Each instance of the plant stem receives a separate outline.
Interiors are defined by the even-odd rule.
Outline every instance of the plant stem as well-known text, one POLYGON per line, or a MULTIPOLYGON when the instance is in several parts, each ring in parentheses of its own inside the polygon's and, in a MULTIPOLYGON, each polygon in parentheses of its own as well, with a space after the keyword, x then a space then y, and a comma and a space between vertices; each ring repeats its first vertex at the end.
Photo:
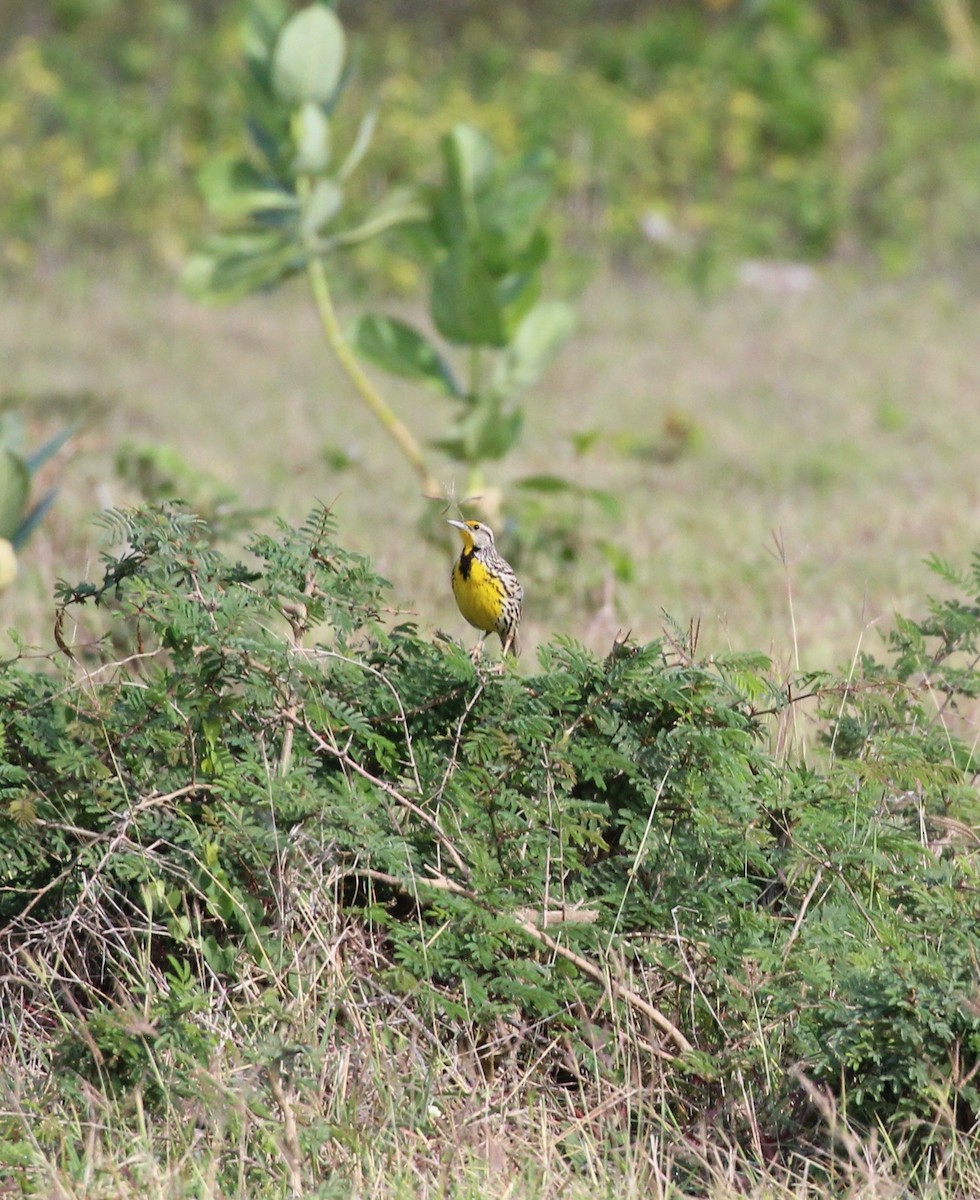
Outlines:
POLYGON ((315 254, 308 260, 307 271, 324 334, 331 349, 345 373, 363 400, 394 441, 420 478, 424 495, 435 498, 441 495, 440 486, 426 465, 420 446, 410 431, 396 415, 363 370, 345 337, 338 321, 322 259, 315 254))

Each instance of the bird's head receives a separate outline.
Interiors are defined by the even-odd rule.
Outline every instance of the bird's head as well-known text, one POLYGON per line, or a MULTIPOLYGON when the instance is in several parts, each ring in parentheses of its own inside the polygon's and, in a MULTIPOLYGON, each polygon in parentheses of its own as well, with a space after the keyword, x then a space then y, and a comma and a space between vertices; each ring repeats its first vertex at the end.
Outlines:
POLYGON ((458 529, 463 542, 465 554, 494 546, 494 536, 490 527, 483 523, 473 520, 461 521, 449 519, 448 523, 458 529))

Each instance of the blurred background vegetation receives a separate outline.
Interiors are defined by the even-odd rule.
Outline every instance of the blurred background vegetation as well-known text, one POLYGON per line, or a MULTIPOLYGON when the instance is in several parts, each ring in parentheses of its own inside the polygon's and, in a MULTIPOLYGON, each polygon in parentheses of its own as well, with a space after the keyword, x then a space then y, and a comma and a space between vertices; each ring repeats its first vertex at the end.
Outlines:
MULTIPOLYGON (((558 190, 548 214, 547 296, 577 300, 581 326, 527 403, 522 445, 487 482, 486 495, 506 496, 504 546, 528 586, 528 648, 565 628, 598 649, 619 626, 656 637, 663 609, 684 621, 704 617, 706 646, 756 645, 819 667, 849 658, 866 629, 913 605, 928 583, 920 563, 931 551, 964 562, 974 544, 980 493, 971 447, 980 431, 976 368, 980 234, 980 19, 970 0, 360 0, 338 0, 350 47, 351 83, 330 121, 338 147, 351 146, 364 112, 380 109, 370 153, 345 186, 345 206, 362 213, 402 185, 432 184, 442 174, 441 139, 461 122, 483 131, 503 157, 550 151, 558 190), (557 474, 580 483, 579 491, 520 491, 520 480, 557 474)), ((60 496, 29 547, 5 617, 29 639, 43 639, 53 581, 85 566, 95 552, 91 515, 110 504, 181 494, 208 517, 244 524, 258 511, 299 519, 313 497, 335 499, 343 540, 366 553, 425 623, 460 630, 443 571, 452 543, 426 545, 419 531, 420 489, 358 411, 296 286, 211 313, 176 292, 176 276, 212 227, 199 181, 206 164, 240 151, 248 98, 241 32, 245 12, 270 0, 6 0, 0 28, 0 277, 9 287, 0 338, 0 406, 25 418, 25 447, 43 445, 67 425, 79 431, 36 480, 38 496, 62 477, 60 496)), ((425 322, 426 278, 409 231, 394 231, 346 253, 332 283, 346 316, 381 302, 412 323, 425 322)), ((439 444, 451 415, 445 400, 385 379, 386 396, 425 442, 439 444)), ((466 495, 463 475, 441 459, 435 469, 447 494, 466 495)))
MULTIPOLYGON (((665 262, 701 283, 738 258, 845 259, 868 255, 890 271, 961 263, 980 240, 980 48, 969 0, 657 0, 540 0, 509 3, 489 0, 369 0, 339 7, 357 47, 355 88, 380 101, 383 116, 362 189, 425 175, 441 134, 459 120, 482 127, 505 153, 539 143, 556 150, 560 167, 559 231, 578 264, 665 262)), ((237 138, 243 102, 238 29, 242 7, 218 0, 6 0, 0 37, 0 266, 27 269, 42 255, 132 247, 166 268, 179 263, 204 220, 194 175, 206 158, 237 138)), ((414 281, 409 261, 383 253, 390 285, 408 290, 414 281)))

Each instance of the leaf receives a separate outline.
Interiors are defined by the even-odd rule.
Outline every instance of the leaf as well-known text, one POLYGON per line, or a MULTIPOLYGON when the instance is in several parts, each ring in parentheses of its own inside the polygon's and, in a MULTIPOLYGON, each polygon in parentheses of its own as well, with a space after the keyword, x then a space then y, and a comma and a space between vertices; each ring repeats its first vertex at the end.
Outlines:
POLYGON ((498 280, 496 287, 497 303, 501 311, 507 341, 510 341, 523 318, 530 312, 540 295, 541 281, 539 273, 523 272, 510 275, 498 280))
POLYGON ((17 527, 10 539, 14 550, 19 551, 26 544, 34 530, 46 514, 52 505, 57 494, 57 488, 50 488, 30 510, 17 527))
POLYGON ((0 451, 0 537, 11 541, 21 521, 21 515, 26 505, 30 489, 30 473, 24 460, 9 449, 3 447, 0 451))
POLYGON ((313 102, 325 105, 333 96, 341 77, 345 55, 345 40, 342 25, 333 11, 319 4, 312 4, 294 15, 283 28, 273 54, 273 86, 278 96, 287 102, 296 103, 313 102))
POLYGON ((221 156, 208 161, 198 173, 198 184, 203 194, 209 211, 219 220, 232 222, 262 211, 288 210, 296 207, 298 202, 295 196, 281 188, 269 186, 268 180, 250 164, 233 156, 221 156))
POLYGON ((507 271, 513 273, 533 273, 546 262, 550 252, 550 240, 544 229, 537 229, 530 238, 525 241, 521 248, 509 247, 507 251, 507 258, 495 258, 495 249, 489 238, 485 240, 483 252, 488 265, 499 275, 507 271))
POLYGON ((490 394, 478 404, 469 409, 455 422, 449 435, 433 442, 435 446, 459 461, 473 463, 502 458, 513 446, 519 437, 523 422, 523 414, 519 409, 504 410, 498 397, 490 394))
POLYGON ((500 166, 491 142, 480 132, 460 124, 442 142, 445 165, 445 180, 433 197, 432 230, 438 241, 447 249, 464 242, 476 252, 493 275, 500 276, 533 270, 548 257, 548 238, 539 226, 541 215, 554 190, 550 173, 544 168, 551 158, 539 152, 500 166))
POLYGON ((265 124, 253 113, 245 119, 245 126, 249 144, 263 158, 270 168, 275 169, 280 162, 281 152, 281 143, 279 134, 265 124))
POLYGON ((529 156, 514 165, 508 175, 488 187, 478 200, 479 224, 482 232, 481 247, 489 263, 500 265, 500 269, 513 269, 513 259, 522 253, 533 239, 545 236, 538 226, 553 192, 553 184, 549 173, 544 170, 539 156, 529 156))
POLYGON ((614 494, 604 489, 586 487, 576 482, 557 475, 542 473, 518 479, 515 486, 524 490, 544 494, 570 494, 587 499, 597 504, 602 511, 611 517, 617 517, 620 512, 620 505, 614 494))
POLYGON ((204 252, 191 256, 181 276, 181 285, 189 295, 209 303, 222 303, 237 299, 260 288, 269 286, 302 267, 303 257, 295 244, 279 235, 262 232, 212 238, 204 252))
POLYGON ((464 394, 448 363, 422 334, 404 322, 378 314, 367 314, 354 321, 349 332, 350 340, 360 354, 381 368, 400 377, 423 382, 448 396, 462 398, 464 394))
POLYGON ((570 438, 575 455, 580 457, 589 452, 597 445, 603 436, 604 431, 596 427, 570 433, 570 438))
POLYGON ((250 0, 246 15, 241 24, 241 37, 244 54, 247 60, 256 65, 265 65, 271 60, 278 32, 282 28, 286 18, 286 10, 282 0, 250 0))
POLYGON ((264 255, 283 245, 283 235, 277 231, 249 229, 225 232, 214 235, 207 240, 202 256, 218 259, 264 255))
POLYGON ((76 425, 69 425, 51 437, 32 453, 26 457, 25 462, 28 472, 32 475, 54 456, 75 432, 76 425))
POLYGON ((526 490, 545 494, 578 493, 582 486, 560 476, 548 474, 536 474, 517 481, 516 486, 526 490))
POLYGON ((635 573, 635 560, 633 555, 625 548, 607 540, 601 540, 596 544, 606 562, 612 570, 615 579, 622 583, 628 583, 633 580, 635 573))
POLYGON ((941 558, 934 553, 927 556, 923 561, 926 568, 949 584, 965 592, 970 592, 970 586, 966 574, 956 568, 947 560, 941 558))
POLYGON ((349 178, 363 159, 370 145, 377 122, 378 116, 377 110, 370 110, 361 121, 354 142, 343 163, 337 173, 338 178, 343 181, 349 178))
POLYGON ((428 212, 415 190, 407 187, 400 187, 394 189, 383 198, 358 225, 332 238, 329 244, 339 246, 353 245, 366 240, 398 224, 423 221, 428 217, 428 212))
POLYGON ((496 283, 477 256, 466 245, 458 244, 452 248, 435 270, 431 298, 431 313, 437 330, 450 341, 458 344, 503 346, 507 341, 503 310, 498 297, 496 283))
POLYGON ((576 325, 576 316, 570 305, 559 301, 543 301, 535 305, 521 320, 509 345, 496 364, 492 386, 497 393, 503 396, 515 395, 535 383, 562 345, 571 337, 576 325))
POLYGON ((25 792, 9 800, 7 806, 8 815, 20 828, 26 828, 34 824, 37 819, 35 797, 25 792))
POLYGON ((478 189, 484 186, 491 176, 497 161, 493 146, 483 134, 467 125, 459 125, 443 138, 441 145, 444 159, 445 181, 436 196, 433 214, 433 230, 441 243, 448 248, 475 238, 478 232, 478 219, 476 197, 478 189))
POLYGON ((304 202, 301 220, 301 228, 304 235, 315 235, 335 217, 343 205, 344 197, 343 189, 331 179, 321 179, 316 184, 304 202))

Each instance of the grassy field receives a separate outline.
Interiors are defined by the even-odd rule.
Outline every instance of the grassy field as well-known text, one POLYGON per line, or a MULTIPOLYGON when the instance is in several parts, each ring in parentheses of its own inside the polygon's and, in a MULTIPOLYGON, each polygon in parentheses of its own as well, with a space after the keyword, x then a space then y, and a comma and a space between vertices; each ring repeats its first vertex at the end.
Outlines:
MULTIPOLYGON (((980 302, 966 284, 936 278, 886 283, 828 269, 804 295, 776 295, 740 286, 706 302, 654 279, 605 277, 581 298, 582 332, 554 367, 530 411, 523 450, 501 470, 500 486, 525 474, 556 470, 619 498, 618 518, 584 506, 579 557, 557 562, 554 547, 513 530, 523 540, 528 649, 564 632, 604 650, 618 627, 642 639, 659 635, 664 609, 682 624, 700 621, 702 648, 766 649, 780 667, 828 668, 849 661, 859 645, 875 649, 895 610, 918 613, 937 584, 921 561, 932 552, 964 563, 974 551, 978 485, 973 448, 980 433, 980 302), (623 578, 614 579, 593 542, 618 546, 623 578), (572 435, 595 431, 590 449, 576 457, 572 435)), ((391 1049, 384 1015, 373 1011, 317 902, 331 887, 311 869, 295 893, 311 897, 288 968, 305 984, 290 1020, 314 1044, 323 1014, 342 1002, 358 1017, 348 1056, 325 1054, 323 1074, 296 1096, 271 1080, 274 1110, 241 1101, 261 1089, 239 1054, 227 996, 216 991, 206 1017, 223 1046, 187 1109, 174 1101, 163 1120, 145 1115, 139 1095, 114 1101, 93 1093, 77 1102, 77 1124, 32 1111, 11 1071, 3 1095, 3 1116, 24 1129, 26 1162, 35 1133, 49 1167, 35 1194, 94 1197, 218 1196, 218 1172, 237 1162, 243 1195, 302 1195, 305 1169, 329 1175, 323 1163, 304 1163, 304 1131, 334 1129, 335 1177, 317 1196, 526 1196, 891 1197, 903 1194, 903 1147, 883 1138, 859 1143, 830 1108, 822 1116, 838 1157, 762 1170, 766 1148, 719 1144, 707 1119, 701 1131, 630 1127, 630 1089, 597 1095, 592 1112, 569 1106, 558 1123, 554 1096, 538 1101, 524 1078, 473 1079, 461 1049, 427 1028, 413 1032, 400 1059, 391 1049), (277 1177, 258 1181, 251 1149, 259 1140, 282 1167, 277 1177), (423 1092, 433 1078, 452 1106, 423 1092)), ((393 585, 392 603, 427 628, 470 638, 448 594, 447 570, 455 544, 427 537, 414 479, 350 394, 327 356, 301 288, 216 313, 122 271, 101 275, 53 272, 11 295, 0 333, 8 396, 26 398, 36 438, 72 414, 83 423, 56 510, 24 556, 22 579, 0 602, 0 623, 48 650, 54 580, 98 574, 95 512, 137 497, 115 466, 125 442, 171 446, 188 465, 238 492, 242 501, 296 520, 319 498, 333 503, 344 542, 368 555, 393 585), (353 465, 336 466, 338 448, 353 465)), ((976 1160, 968 1154, 927 1165, 937 1199, 977 1194, 976 1160)), ((404 417, 428 436, 440 431, 441 402, 401 388, 391 394, 404 417)), ((26 1009, 16 1027, 22 1077, 38 1073, 29 1047, 46 1035, 26 1009)), ((235 1003, 251 1004, 259 990, 245 979, 235 1003)))
MULTIPOLYGON (((883 283, 827 270, 805 295, 775 295, 741 286, 707 302, 652 278, 604 277, 581 297, 581 329, 529 404, 525 441, 494 483, 552 470, 617 496, 621 514, 613 519, 588 503, 577 514, 581 543, 567 562, 548 541, 522 530, 527 649, 561 632, 603 649, 618 627, 645 639, 660 634, 663 609, 683 625, 700 621, 702 648, 762 649, 787 667, 828 668, 847 662, 859 644, 874 649, 896 610, 917 613, 934 582, 921 560, 933 552, 964 564, 973 550, 980 491, 973 449, 980 433, 979 299, 967 286, 939 278, 883 283), (577 457, 571 435, 594 432, 589 450, 577 457), (618 578, 593 543, 615 546, 618 578)), ((21 582, 2 600, 2 621, 37 643, 45 641, 53 581, 90 571, 98 539, 91 515, 137 495, 115 470, 116 451, 126 443, 170 445, 187 464, 235 490, 244 502, 296 519, 318 498, 334 503, 343 539, 370 558, 393 585, 393 602, 426 626, 465 636, 445 582, 454 541, 447 530, 444 548, 423 537, 418 521, 427 509, 410 472, 353 397, 325 351, 302 288, 214 312, 120 272, 101 275, 55 272, 9 297, 0 337, 7 395, 25 397, 39 436, 63 415, 79 415, 83 425, 55 513, 25 554, 21 582), (343 450, 353 465, 339 470, 324 449, 343 450)), ((405 420, 428 436, 439 433, 443 400, 399 386, 388 391, 405 420)), ((464 486, 450 465, 436 471, 448 490, 464 486)))

